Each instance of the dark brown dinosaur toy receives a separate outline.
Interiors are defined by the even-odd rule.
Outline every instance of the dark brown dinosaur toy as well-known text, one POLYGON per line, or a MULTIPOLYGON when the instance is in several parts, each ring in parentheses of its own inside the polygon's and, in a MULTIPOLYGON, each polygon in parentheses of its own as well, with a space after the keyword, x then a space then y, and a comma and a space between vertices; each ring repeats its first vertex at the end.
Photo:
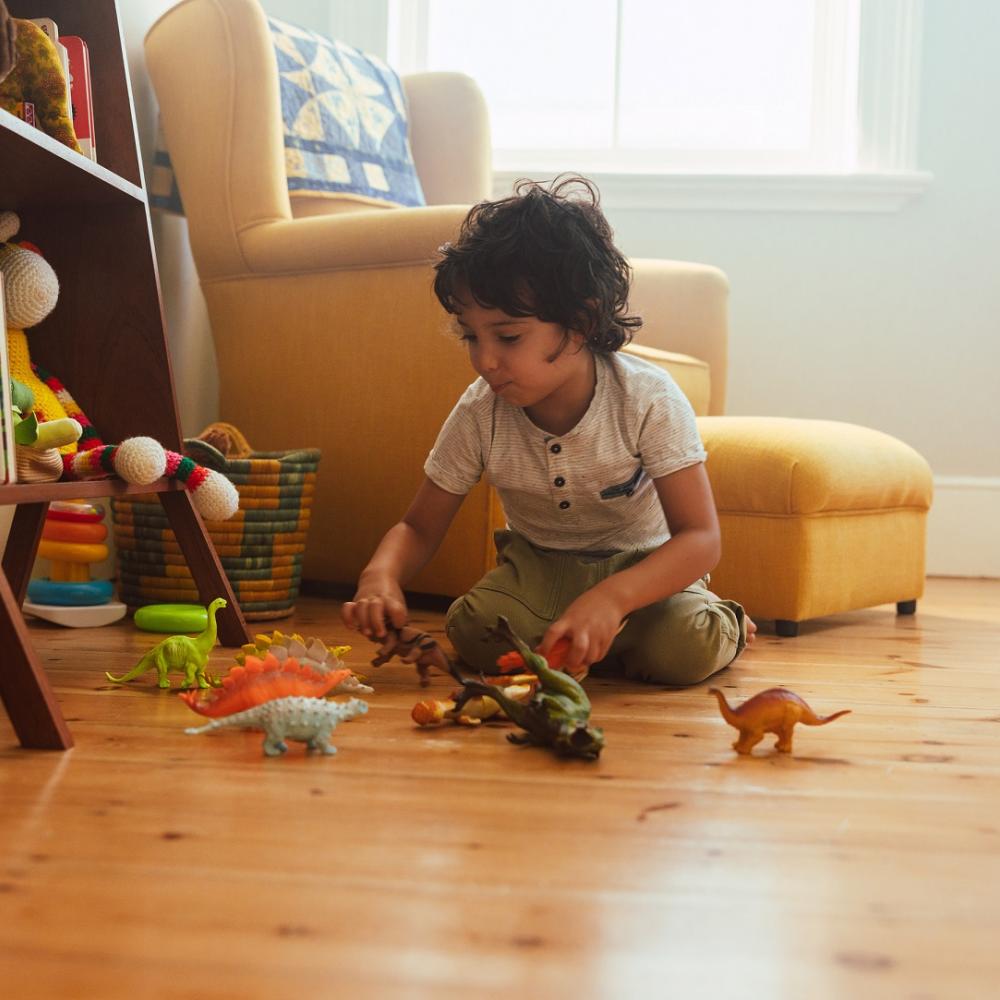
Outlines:
POLYGON ((849 714, 850 710, 843 710, 826 717, 818 717, 801 697, 784 688, 770 688, 755 695, 735 709, 729 705, 722 691, 713 687, 708 692, 716 696, 721 713, 726 722, 739 731, 739 737, 732 747, 740 754, 751 754, 753 748, 769 732, 778 735, 776 750, 791 753, 793 731, 795 724, 800 722, 810 726, 824 725, 844 715, 849 714))

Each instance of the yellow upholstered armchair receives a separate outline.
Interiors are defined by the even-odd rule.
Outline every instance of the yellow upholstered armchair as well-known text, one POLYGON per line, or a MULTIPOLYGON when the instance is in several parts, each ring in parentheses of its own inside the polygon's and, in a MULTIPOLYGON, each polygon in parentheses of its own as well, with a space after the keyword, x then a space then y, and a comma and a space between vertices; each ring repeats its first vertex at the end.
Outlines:
MULTIPOLYGON (((454 237, 470 203, 490 195, 489 123, 482 96, 473 81, 458 74, 425 74, 403 79, 413 155, 427 207, 377 207, 348 197, 288 195, 278 66, 268 21, 257 0, 182 0, 152 27, 146 39, 147 61, 189 226, 191 247, 208 308, 218 362, 221 417, 239 426, 258 449, 317 446, 323 454, 303 570, 304 578, 351 586, 385 530, 402 515, 422 476, 423 463, 440 426, 473 374, 432 291, 432 266, 439 245, 454 237)), ((632 307, 646 322, 630 349, 670 369, 698 413, 723 532, 723 559, 712 581, 718 591, 743 602, 753 614, 778 620, 779 633, 793 634, 803 619, 890 601, 910 612, 923 588, 924 528, 931 480, 925 462, 902 443, 873 431, 830 422, 723 417, 727 370, 727 280, 709 265, 635 259, 632 307)), ((482 484, 469 496, 436 559, 409 585, 413 591, 456 596, 494 564, 492 533, 504 523, 495 493, 482 484)))
MULTIPOLYGON (((473 374, 431 289, 437 247, 454 237, 470 203, 490 196, 491 173, 488 117, 481 93, 467 76, 437 73, 404 78, 412 151, 428 207, 375 207, 347 198, 289 196, 285 167, 278 73, 268 21, 257 0, 185 0, 167 12, 146 35, 146 57, 189 226, 191 247, 208 308, 218 361, 221 417, 239 426, 258 449, 316 445, 323 451, 303 572, 307 579, 352 584, 384 531, 401 516, 421 479, 423 462, 441 425, 473 374)), ((701 413, 722 412, 726 345, 726 283, 721 273, 711 267, 662 261, 636 261, 635 305, 651 317, 636 350, 661 347, 698 357, 656 358, 666 363, 701 413)), ((457 595, 493 564, 492 531, 504 522, 493 491, 481 486, 468 498, 440 554, 412 584, 413 591, 457 595)))

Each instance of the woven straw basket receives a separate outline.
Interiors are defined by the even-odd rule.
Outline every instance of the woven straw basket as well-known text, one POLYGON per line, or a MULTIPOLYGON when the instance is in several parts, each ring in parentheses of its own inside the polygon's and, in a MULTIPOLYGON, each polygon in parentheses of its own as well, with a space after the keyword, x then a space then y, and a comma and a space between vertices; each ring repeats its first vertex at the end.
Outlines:
MULTIPOLYGON (((291 615, 297 598, 320 451, 313 449, 273 452, 254 452, 235 428, 226 424, 213 424, 197 438, 185 440, 185 453, 198 462, 225 474, 235 485, 239 494, 239 510, 227 521, 205 521, 206 528, 247 620, 277 619, 291 615)), ((152 603, 175 602, 202 603, 161 503, 154 494, 112 499, 113 525, 119 572, 119 598, 132 610, 152 603)))

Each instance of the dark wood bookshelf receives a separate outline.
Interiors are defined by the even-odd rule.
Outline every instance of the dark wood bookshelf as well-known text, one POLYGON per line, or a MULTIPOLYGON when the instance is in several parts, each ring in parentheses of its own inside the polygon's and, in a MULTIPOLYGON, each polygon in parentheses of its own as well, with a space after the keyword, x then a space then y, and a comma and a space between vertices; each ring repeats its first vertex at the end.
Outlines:
MULTIPOLYGON (((52 17, 62 35, 79 35, 87 42, 90 56, 98 163, 93 162, 5 112, 0 112, 0 209, 15 210, 22 220, 17 238, 37 244, 58 274, 61 296, 54 312, 28 334, 33 360, 58 374, 107 442, 137 435, 150 435, 169 449, 180 450, 181 441, 148 208, 123 41, 116 0, 6 0, 13 17, 52 17)), ((0 574, 0 695, 23 747, 66 750, 73 743, 20 612, 48 506, 51 501, 157 492, 205 603, 221 595, 229 604, 217 617, 221 643, 234 647, 249 640, 249 633, 234 594, 188 492, 167 479, 145 487, 105 480, 74 483, 0 485, 0 504, 16 506, 0 574)))

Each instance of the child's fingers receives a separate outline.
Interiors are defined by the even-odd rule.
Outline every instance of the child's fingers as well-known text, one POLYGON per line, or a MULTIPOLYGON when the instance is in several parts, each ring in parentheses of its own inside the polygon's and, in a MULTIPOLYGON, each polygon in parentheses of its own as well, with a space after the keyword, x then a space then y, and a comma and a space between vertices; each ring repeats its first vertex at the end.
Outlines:
POLYGON ((397 601, 386 601, 386 608, 388 616, 391 623, 395 628, 400 629, 406 625, 408 620, 408 612, 405 604, 397 601))
POLYGON ((562 666, 564 671, 572 675, 589 664, 587 657, 590 647, 590 639, 586 632, 581 631, 572 634, 570 647, 562 666))
POLYGON ((354 602, 354 616, 356 623, 356 628, 367 637, 381 637, 384 633, 384 612, 381 598, 362 598, 354 602))

